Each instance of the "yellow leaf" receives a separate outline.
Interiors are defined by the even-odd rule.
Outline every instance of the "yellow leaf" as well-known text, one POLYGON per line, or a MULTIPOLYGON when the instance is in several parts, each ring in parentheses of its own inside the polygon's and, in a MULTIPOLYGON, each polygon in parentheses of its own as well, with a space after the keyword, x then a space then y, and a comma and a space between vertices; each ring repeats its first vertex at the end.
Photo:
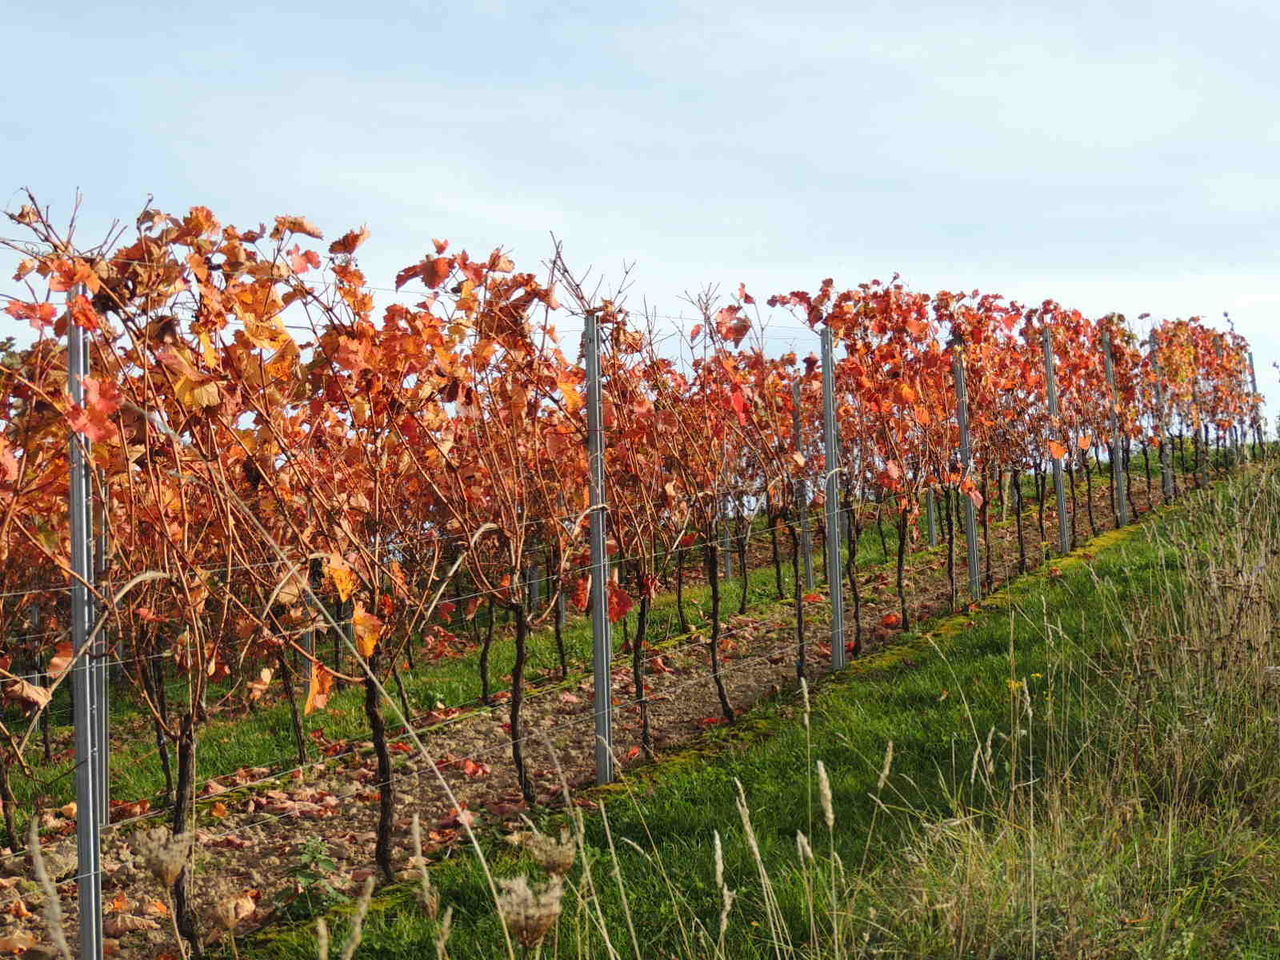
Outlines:
POLYGON ((216 366, 219 361, 219 354, 213 343, 211 338, 207 332, 200 332, 198 338, 205 363, 210 366, 216 366))
POLYGON ((292 342, 292 336, 286 328, 281 317, 275 317, 262 320, 246 312, 241 317, 244 324, 244 335, 256 348, 274 350, 292 342))
POLYGON ((356 638, 357 647, 361 655, 366 658, 371 657, 376 650, 379 637, 383 624, 379 618, 365 609, 362 603, 357 603, 353 615, 353 622, 356 638))
POLYGON ((1068 453, 1067 446, 1056 440, 1049 440, 1048 445, 1052 457, 1056 459, 1061 459, 1066 457, 1068 453))
POLYGON ((291 337, 286 341, 282 342, 279 348, 265 366, 273 380, 281 381, 290 380, 296 378, 300 356, 300 350, 296 342, 291 337))
POLYGON ((217 384, 207 380, 197 380, 185 375, 175 383, 175 391, 179 400, 185 405, 192 408, 217 406, 221 400, 217 384))
POLYGON ((355 591, 357 584, 355 576, 350 567, 338 553, 331 553, 326 562, 326 573, 333 584, 343 602, 349 600, 355 591))

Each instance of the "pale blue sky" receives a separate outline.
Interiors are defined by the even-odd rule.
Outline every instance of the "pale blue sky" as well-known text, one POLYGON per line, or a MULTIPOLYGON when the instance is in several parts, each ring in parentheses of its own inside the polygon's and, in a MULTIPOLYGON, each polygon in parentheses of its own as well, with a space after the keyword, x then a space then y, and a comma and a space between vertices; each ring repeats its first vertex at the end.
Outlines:
POLYGON ((367 221, 374 233, 362 256, 372 282, 389 285, 396 268, 419 258, 435 235, 482 252, 501 244, 529 263, 545 257, 554 230, 574 262, 616 277, 624 260, 636 262, 634 293, 675 314, 681 293, 711 281, 759 294, 813 287, 827 275, 846 285, 899 271, 915 288, 982 287, 1033 302, 1048 296, 1093 313, 1232 315, 1257 345, 1260 375, 1272 399, 1280 401, 1280 295, 1273 270, 1280 191, 1277 48, 1280 6, 1266 3, 723 3, 318 3, 274 7, 227 0, 216 4, 8 5, 5 108, 0 111, 0 194, 12 208, 23 185, 65 212, 78 186, 89 225, 133 217, 150 192, 163 210, 205 203, 227 221, 252 224, 280 213, 306 214, 332 235, 367 221))

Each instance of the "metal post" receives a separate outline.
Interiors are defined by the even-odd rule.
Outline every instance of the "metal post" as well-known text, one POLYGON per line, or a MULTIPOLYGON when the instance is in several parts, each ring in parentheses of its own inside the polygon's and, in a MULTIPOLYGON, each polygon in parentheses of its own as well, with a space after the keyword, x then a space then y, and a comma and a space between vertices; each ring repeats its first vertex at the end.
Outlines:
MULTIPOLYGON (((953 355, 953 364, 957 401, 957 418, 960 434, 960 457, 962 474, 968 475, 972 464, 972 455, 969 422, 966 375, 963 358, 963 344, 954 338, 951 343, 953 355)), ((981 598, 981 578, 976 511, 972 497, 965 494, 962 498, 965 506, 965 529, 971 598, 976 601, 981 598)))
POLYGON ((936 502, 933 488, 931 487, 925 491, 928 537, 930 549, 938 546, 938 533, 936 509, 936 502))
POLYGON ((543 575, 538 565, 532 565, 526 569, 526 582, 528 586, 531 607, 536 610, 540 608, 542 603, 543 583, 543 575))
MULTIPOLYGON (((797 479, 796 495, 799 520, 799 541, 802 554, 806 590, 812 592, 816 585, 811 547, 811 540, 809 526, 807 480, 803 468, 797 479)), ((793 411, 793 440, 797 452, 803 456, 803 440, 800 383, 793 380, 792 385, 793 411)))
POLYGON ((723 575, 726 580, 731 580, 734 575, 734 556, 732 547, 734 539, 730 521, 722 521, 719 528, 720 551, 724 561, 723 566, 723 575))
POLYGON ((598 325, 594 313, 587 312, 584 333, 586 367, 590 509, 591 612, 592 616, 596 780, 599 785, 614 781, 614 759, 612 751, 612 649, 611 626, 608 614, 608 562, 606 541, 605 437, 603 423, 598 325))
POLYGON ((1151 352, 1153 367, 1156 377, 1156 426, 1159 442, 1159 461, 1161 474, 1163 495, 1166 503, 1172 500, 1174 495, 1174 481, 1169 440, 1169 433, 1165 419, 1166 403, 1162 379, 1163 375, 1160 360, 1158 334, 1153 329, 1149 337, 1149 348, 1151 352))
MULTIPOLYGON (((95 673, 97 696, 94 735, 95 749, 92 754, 95 764, 95 780, 99 790, 97 810, 100 824, 104 827, 110 823, 109 798, 109 680, 110 676, 108 636, 104 625, 93 645, 91 665, 95 673)), ((92 552, 92 558, 95 563, 93 583, 102 584, 106 578, 106 560, 109 550, 108 531, 107 527, 109 502, 104 475, 91 472, 99 481, 102 508, 96 548, 92 552)), ((96 625, 103 614, 98 599, 91 597, 91 623, 96 625)), ((88 521, 92 530, 93 515, 91 505, 88 521)))
MULTIPOLYGON (((1059 524, 1059 551, 1064 555, 1071 551, 1072 544, 1071 539, 1070 520, 1067 509, 1062 457, 1052 457, 1052 465, 1059 524)), ((1052 332, 1050 326, 1046 323, 1043 329, 1043 350, 1045 362, 1047 401, 1051 422, 1055 428, 1059 425, 1060 414, 1056 378, 1056 366, 1052 332)))
POLYGON ((821 336, 824 410, 823 433, 826 472, 825 485, 826 514, 827 567, 831 609, 831 653, 833 670, 846 666, 842 562, 840 528, 839 491, 839 458, 838 454, 832 333, 829 326, 823 326, 821 336))
POLYGON ((1120 400, 1115 377, 1113 347, 1110 331, 1104 330, 1102 337, 1105 371, 1110 393, 1109 416, 1109 427, 1111 435, 1111 468, 1115 501, 1114 508, 1117 518, 1118 526, 1125 526, 1129 523, 1126 485, 1127 477, 1123 461, 1123 447, 1120 430, 1119 404, 1120 400))
MULTIPOLYGON (((1254 439, 1260 456, 1264 449, 1264 428, 1260 404, 1255 404, 1252 418, 1253 424, 1254 439)), ((1258 392, 1256 373, 1253 354, 1251 350, 1248 355, 1249 372, 1252 392, 1256 396, 1258 392)))
MULTIPOLYGON (((94 577, 90 462, 90 442, 82 434, 70 433, 70 493, 69 510, 71 541, 71 637, 77 655, 73 669, 75 769, 80 949, 81 960, 100 960, 104 954, 102 903, 101 836, 100 808, 102 803, 100 751, 103 719, 100 715, 99 658, 86 648, 93 631, 94 603, 89 586, 94 577)), ((83 406, 84 400, 83 378, 89 374, 89 354, 85 332, 75 321, 69 305, 82 292, 74 286, 68 295, 68 313, 72 315, 68 329, 68 385, 72 402, 83 406)))

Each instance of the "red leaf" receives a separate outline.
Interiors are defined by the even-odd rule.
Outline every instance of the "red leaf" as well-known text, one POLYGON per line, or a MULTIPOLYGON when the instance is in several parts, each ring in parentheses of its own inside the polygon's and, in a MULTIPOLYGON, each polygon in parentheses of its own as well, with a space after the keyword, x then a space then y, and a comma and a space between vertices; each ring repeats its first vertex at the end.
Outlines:
POLYGON ((4 309, 7 314, 16 319, 29 321, 32 327, 38 331, 42 331, 52 326, 57 315, 57 308, 52 302, 34 303, 19 301, 13 301, 4 309))
POLYGON ((586 576, 581 577, 576 585, 573 598, 573 602, 577 610, 585 612, 589 605, 590 597, 590 579, 586 576))
POLYGON ((609 617, 611 622, 616 623, 623 619, 633 608, 635 604, 631 596, 617 584, 609 583, 609 617))

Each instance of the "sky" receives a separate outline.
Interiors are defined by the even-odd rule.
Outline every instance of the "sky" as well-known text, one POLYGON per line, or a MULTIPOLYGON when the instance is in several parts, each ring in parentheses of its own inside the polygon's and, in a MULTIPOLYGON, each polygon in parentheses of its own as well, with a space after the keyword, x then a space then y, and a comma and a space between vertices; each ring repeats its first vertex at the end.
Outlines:
MULTIPOLYGON (((1034 304, 1048 297, 1091 314, 1230 317, 1255 346, 1259 379, 1274 418, 1280 404, 1280 295, 1273 263, 1280 206, 1280 69, 1275 52, 1280 5, 1261 2, 1051 2, 677 3, 485 2, 268 5, 225 0, 218 4, 110 2, 94 5, 24 5, 6 17, 8 82, 0 117, 0 197, 15 210, 26 186, 57 215, 83 194, 82 239, 118 218, 128 224, 147 201, 173 213, 204 203, 225 222, 254 226, 279 214, 304 214, 333 236, 365 223, 373 232, 360 257, 371 283, 390 287, 396 270, 423 257, 436 236, 477 253, 507 247, 521 265, 542 263, 559 237, 572 264, 614 284, 632 264, 629 304, 673 316, 690 310, 685 297, 710 284, 731 292, 743 281, 756 296, 899 275, 915 289, 982 289, 1034 304)), ((808 350, 817 338, 779 326, 776 346, 808 350)), ((1 314, 0 335, 20 330, 1 314)))

